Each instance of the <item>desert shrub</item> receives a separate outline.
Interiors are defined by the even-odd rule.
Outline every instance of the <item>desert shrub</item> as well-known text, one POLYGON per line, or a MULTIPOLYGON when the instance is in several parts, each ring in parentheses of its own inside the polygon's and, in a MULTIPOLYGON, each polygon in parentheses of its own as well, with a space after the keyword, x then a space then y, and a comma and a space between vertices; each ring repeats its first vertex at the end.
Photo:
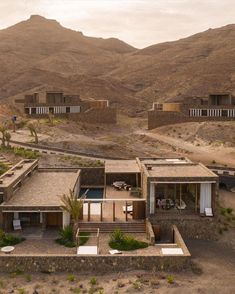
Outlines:
POLYGON ((12 246, 20 243, 26 239, 19 236, 15 236, 10 234, 6 234, 3 230, 0 230, 0 247, 8 246, 12 246))
POLYGON ((90 284, 94 286, 95 285, 97 284, 97 279, 94 277, 93 276, 90 280, 90 284))
POLYGON ((167 275, 167 280, 169 284, 173 284, 174 282, 174 277, 170 275, 168 277, 167 275))
POLYGON ((31 282, 32 280, 32 279, 31 275, 27 274, 25 277, 26 282, 31 282))
POLYGON ((73 274, 69 274, 67 278, 68 281, 70 282, 74 282, 75 280, 75 276, 73 274))
POLYGON ((121 250, 126 251, 134 250, 148 247, 148 243, 137 240, 132 236, 127 234, 124 234, 121 230, 117 229, 112 233, 110 237, 109 246, 113 249, 121 250))

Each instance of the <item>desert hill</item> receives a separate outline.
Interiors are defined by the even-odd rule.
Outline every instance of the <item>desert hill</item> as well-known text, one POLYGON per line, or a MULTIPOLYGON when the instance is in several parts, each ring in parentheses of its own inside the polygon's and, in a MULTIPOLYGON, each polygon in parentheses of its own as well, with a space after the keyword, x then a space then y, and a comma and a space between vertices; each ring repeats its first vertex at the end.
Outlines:
POLYGON ((9 98, 29 92, 38 87, 43 88, 58 88, 70 93, 80 93, 83 98, 108 99, 114 104, 123 109, 129 109, 133 112, 146 109, 150 106, 153 101, 164 101, 179 100, 184 97, 205 96, 208 92, 229 91, 235 93, 235 24, 216 29, 210 29, 204 32, 177 41, 158 44, 139 50, 115 38, 105 39, 84 36, 81 32, 62 27, 57 21, 48 19, 34 14, 27 20, 0 31, 0 99, 9 98))
POLYGON ((120 78, 123 82, 132 84, 137 92, 136 96, 146 101, 161 100, 161 101, 174 100, 179 100, 184 97, 197 96, 207 96, 209 92, 221 92, 228 91, 235 92, 235 25, 230 25, 217 29, 210 29, 206 31, 181 40, 151 46, 133 53, 125 58, 119 69, 113 71, 111 75, 120 78))

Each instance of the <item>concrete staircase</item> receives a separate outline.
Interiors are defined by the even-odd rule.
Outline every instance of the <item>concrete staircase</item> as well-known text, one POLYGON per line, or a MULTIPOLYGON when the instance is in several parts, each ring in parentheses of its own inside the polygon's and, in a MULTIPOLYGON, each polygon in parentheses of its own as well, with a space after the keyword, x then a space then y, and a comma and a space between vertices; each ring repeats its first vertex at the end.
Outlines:
POLYGON ((115 229, 119 229, 127 233, 144 233, 146 232, 145 223, 143 222, 121 222, 123 223, 117 222, 80 222, 79 225, 80 230, 85 231, 95 231, 98 227, 100 230, 100 232, 107 233, 113 232, 115 229))

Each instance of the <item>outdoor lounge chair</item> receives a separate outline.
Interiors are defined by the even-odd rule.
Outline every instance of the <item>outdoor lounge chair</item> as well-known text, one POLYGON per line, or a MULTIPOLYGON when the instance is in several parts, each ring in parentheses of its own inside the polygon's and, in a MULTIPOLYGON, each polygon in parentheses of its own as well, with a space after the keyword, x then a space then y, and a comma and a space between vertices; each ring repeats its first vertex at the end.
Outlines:
POLYGON ((115 249, 113 250, 109 250, 109 252, 111 255, 122 254, 122 251, 120 251, 115 249))
POLYGON ((14 230, 22 230, 21 223, 19 219, 15 220, 13 220, 13 226, 14 230))
POLYGON ((212 208, 205 208, 205 215, 208 217, 212 217, 213 215, 212 208))

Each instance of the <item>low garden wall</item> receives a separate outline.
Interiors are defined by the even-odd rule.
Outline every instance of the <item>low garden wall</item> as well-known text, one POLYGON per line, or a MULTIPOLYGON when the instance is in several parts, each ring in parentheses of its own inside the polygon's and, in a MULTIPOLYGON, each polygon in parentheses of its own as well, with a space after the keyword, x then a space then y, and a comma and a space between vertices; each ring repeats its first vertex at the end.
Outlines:
POLYGON ((187 268, 190 268, 191 264, 191 260, 189 256, 129 256, 131 255, 113 256, 102 255, 96 256, 86 256, 64 255, 57 256, 51 255, 32 256, 14 255, 5 255, 0 257, 0 272, 8 273, 17 271, 28 272, 46 272, 44 273, 62 272, 99 273, 98 274, 133 270, 166 271, 180 271, 187 268))

